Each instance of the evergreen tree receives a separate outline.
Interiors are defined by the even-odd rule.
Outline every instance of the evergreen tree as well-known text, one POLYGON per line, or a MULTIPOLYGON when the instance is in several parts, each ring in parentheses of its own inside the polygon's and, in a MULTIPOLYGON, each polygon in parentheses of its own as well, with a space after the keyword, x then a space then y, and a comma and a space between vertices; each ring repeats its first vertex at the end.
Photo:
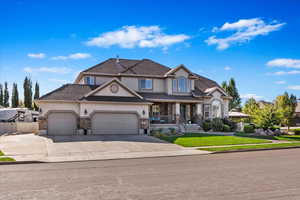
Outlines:
POLYGON ((4 96, 3 93, 3 86, 4 85, 0 84, 0 106, 4 106, 3 101, 4 96))
POLYGON ((9 94, 7 82, 5 82, 4 85, 4 90, 3 94, 4 92, 3 97, 4 95, 3 100, 3 106, 5 107, 9 107, 9 94))
POLYGON ((236 86, 235 80, 232 78, 231 78, 228 83, 228 85, 226 81, 222 82, 222 87, 228 95, 230 95, 232 98, 229 103, 229 110, 235 109, 239 109, 241 106, 241 99, 236 86))
POLYGON ((19 106, 19 97, 17 85, 16 83, 13 83, 13 86, 11 100, 11 105, 14 109, 15 108, 19 106))
POLYGON ((23 84, 24 92, 24 106, 27 108, 32 109, 32 83, 30 78, 27 77, 26 76, 23 84))
MULTIPOLYGON (((38 99, 40 95, 39 90, 39 86, 38 82, 36 82, 35 87, 35 89, 34 100, 38 99)), ((38 107, 34 102, 34 110, 38 111, 39 108, 38 107)))

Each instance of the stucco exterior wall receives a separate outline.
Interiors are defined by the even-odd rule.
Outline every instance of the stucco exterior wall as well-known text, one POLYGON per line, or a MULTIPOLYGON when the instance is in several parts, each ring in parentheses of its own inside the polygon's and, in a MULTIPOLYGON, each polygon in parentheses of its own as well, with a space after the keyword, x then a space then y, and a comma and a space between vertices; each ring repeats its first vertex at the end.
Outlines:
POLYGON ((130 77, 122 77, 121 80, 122 83, 128 87, 133 90, 138 91, 139 87, 138 89, 138 78, 130 77))
POLYGON ((179 70, 175 72, 175 77, 179 77, 184 76, 182 77, 188 78, 189 74, 190 73, 188 73, 184 70, 183 69, 179 69, 179 70))
POLYGON ((116 93, 112 93, 110 89, 110 88, 112 84, 116 84, 117 83, 112 83, 110 84, 104 88, 103 88, 99 91, 93 94, 95 96, 120 96, 133 97, 134 95, 129 92, 122 87, 118 84, 116 85, 120 86, 117 88, 119 88, 117 92, 116 93))
POLYGON ((164 79, 153 79, 153 92, 157 92, 159 93, 166 92, 166 89, 165 84, 166 80, 164 79))
POLYGON ((70 103, 60 102, 58 103, 39 103, 38 105, 41 109, 42 113, 41 111, 40 116, 44 117, 47 112, 51 110, 64 110, 73 111, 78 114, 80 113, 80 108, 79 103, 70 103))
POLYGON ((82 103, 80 106, 80 117, 87 117, 94 111, 134 111, 138 113, 141 119, 142 118, 149 118, 149 107, 148 105, 132 104, 108 104, 110 103, 102 104, 86 103, 82 103), (85 115, 85 110, 87 111, 85 115), (144 114, 143 112, 144 110, 144 114))

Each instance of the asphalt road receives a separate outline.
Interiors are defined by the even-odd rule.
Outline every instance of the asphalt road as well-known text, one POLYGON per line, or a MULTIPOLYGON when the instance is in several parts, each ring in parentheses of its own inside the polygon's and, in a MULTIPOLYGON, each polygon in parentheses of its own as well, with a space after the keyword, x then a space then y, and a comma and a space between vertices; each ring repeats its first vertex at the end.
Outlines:
POLYGON ((0 200, 20 199, 24 200, 31 199, 55 200, 60 199, 82 199, 86 200, 91 199, 130 199, 134 200, 147 199, 159 200, 164 199, 172 199, 188 200, 192 199, 203 200, 264 200, 269 199, 300 200, 300 149, 291 149, 289 150, 280 150, 224 154, 155 158, 81 162, 40 164, 8 165, 0 165, 0 200))

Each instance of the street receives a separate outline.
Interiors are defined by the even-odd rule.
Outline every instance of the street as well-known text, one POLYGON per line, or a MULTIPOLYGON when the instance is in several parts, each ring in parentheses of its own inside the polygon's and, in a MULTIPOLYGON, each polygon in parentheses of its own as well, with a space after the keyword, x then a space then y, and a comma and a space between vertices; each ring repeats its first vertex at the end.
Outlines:
POLYGON ((0 165, 0 199, 10 200, 15 199, 41 199, 45 200, 49 199, 99 199, 103 200, 110 199, 151 199, 155 200, 164 199, 182 199, 189 200, 193 199, 210 200, 251 200, 272 199, 296 200, 300 199, 300 149, 292 149, 288 150, 281 150, 235 153, 203 155, 156 158, 114 160, 59 163, 4 165, 0 165))

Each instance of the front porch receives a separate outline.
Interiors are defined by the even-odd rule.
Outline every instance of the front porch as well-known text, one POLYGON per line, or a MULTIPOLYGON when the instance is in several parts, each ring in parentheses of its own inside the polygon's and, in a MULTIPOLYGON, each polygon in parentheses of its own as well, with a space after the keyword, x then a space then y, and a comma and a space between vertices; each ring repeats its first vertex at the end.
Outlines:
POLYGON ((155 102, 154 104, 150 106, 149 114, 150 124, 152 125, 159 124, 163 125, 163 124, 167 125, 167 124, 171 125, 188 124, 198 124, 202 118, 201 111, 202 104, 198 103, 190 103, 168 102, 155 102))

